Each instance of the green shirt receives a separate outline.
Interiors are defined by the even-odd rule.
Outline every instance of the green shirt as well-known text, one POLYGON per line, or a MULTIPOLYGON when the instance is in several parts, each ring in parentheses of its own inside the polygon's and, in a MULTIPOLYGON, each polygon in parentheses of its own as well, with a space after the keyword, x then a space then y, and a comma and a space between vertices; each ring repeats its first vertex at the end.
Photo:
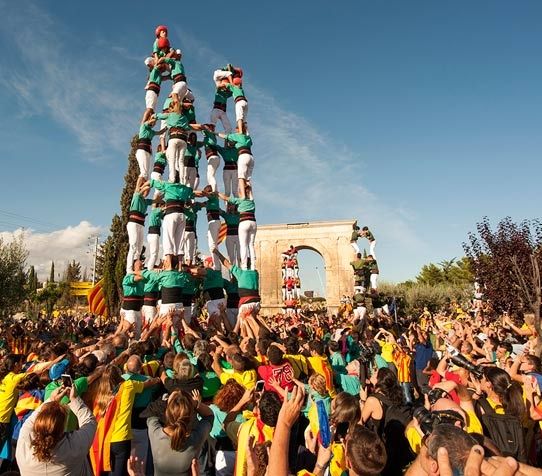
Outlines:
POLYGON ((358 231, 353 230, 350 241, 352 242, 356 242, 359 238, 359 236, 358 231))
POLYGON ((162 210, 158 207, 152 209, 150 215, 149 222, 149 226, 154 227, 160 227, 162 223, 162 221, 164 214, 162 210))
POLYGON ((155 164, 160 164, 164 166, 167 164, 167 160, 166 155, 164 152, 157 152, 155 156, 155 164))
POLYGON ((222 157, 225 163, 237 163, 238 159, 238 152, 236 148, 234 147, 227 147, 215 146, 222 157))
POLYGON ((123 279, 122 283, 123 291, 123 296, 127 297, 134 296, 139 297, 144 296, 144 292, 145 278, 137 281, 134 279, 136 274, 127 274, 123 279))
POLYGON ((197 212, 202 208, 202 204, 200 203, 196 203, 189 207, 185 207, 183 212, 186 217, 186 221, 192 223, 196 226, 197 220, 197 212))
POLYGON ((194 157, 196 156, 199 149, 197 145, 195 145, 187 144, 187 145, 184 156, 187 157, 194 157))
POLYGON ((379 274, 379 270, 378 268, 377 261, 373 259, 373 260, 369 262, 369 267, 371 274, 379 274))
POLYGON ((243 199, 236 197, 232 196, 228 198, 228 203, 230 203, 236 205, 239 213, 246 212, 255 212, 255 204, 254 200, 248 199, 243 199))
POLYGON ((238 286, 236 280, 235 282, 224 279, 223 281, 223 285, 225 290, 228 295, 234 294, 238 294, 238 286))
POLYGON ((168 96, 164 102, 163 106, 163 110, 167 110, 170 107, 173 100, 172 98, 168 96))
POLYGON ((230 272, 237 280, 238 288, 253 290, 258 291, 259 289, 259 276, 258 271, 254 270, 244 270, 236 265, 232 265, 230 272))
POLYGON ((203 130, 203 136, 204 134, 203 141, 203 145, 206 147, 211 147, 216 148, 217 144, 216 135, 207 130, 203 130))
MULTIPOLYGON (((78 396, 82 396, 88 389, 88 377, 79 377, 73 381, 74 386, 76 390, 78 396)), ((78 427, 78 421, 76 415, 69 409, 66 425, 66 431, 75 431, 78 427)), ((61 386, 61 381, 57 380, 51 382, 46 386, 44 396, 44 401, 48 400, 53 391, 61 386)), ((68 396, 64 396, 60 402, 63 406, 69 404, 70 400, 68 396)))
POLYGON ((226 140, 230 141, 234 143, 237 150, 244 148, 250 148, 253 144, 251 137, 249 135, 240 133, 233 133, 226 135, 226 140))
POLYGON ((153 179, 150 180, 150 185, 156 189, 164 192, 164 199, 167 203, 167 201, 177 200, 186 202, 194 197, 194 193, 193 189, 185 185, 177 183, 171 183, 153 179))
POLYGON ((139 192, 134 192, 131 202, 130 207, 130 211, 135 211, 141 213, 145 215, 147 210, 147 207, 152 204, 152 199, 147 199, 142 196, 139 192))
POLYGON ((356 293, 353 297, 353 300, 356 305, 362 307, 360 306, 365 306, 365 298, 364 294, 360 293, 356 293))
POLYGON ((240 221, 240 218, 239 213, 229 213, 222 210, 221 209, 220 214, 224 219, 225 223, 228 225, 238 225, 240 221))
POLYGON ((227 86, 229 90, 232 94, 234 99, 240 97, 246 97, 243 90, 242 86, 240 86, 232 84, 228 84, 227 86))
POLYGON ((196 118, 195 109, 193 106, 187 109, 182 108, 182 114, 185 118, 188 124, 191 124, 196 123, 196 118))
POLYGON ((365 238, 370 242, 375 240, 374 235, 368 230, 364 232, 365 234, 365 238))
POLYGON ((158 113, 156 116, 157 118, 165 120, 168 128, 178 128, 188 130, 190 129, 189 123, 185 115, 179 113, 173 112, 169 112, 167 113, 158 113))
POLYGON ((147 270, 143 270, 142 274, 145 278, 144 289, 144 293, 151 293, 159 291, 159 279, 160 273, 153 271, 147 270))
POLYGON ((197 292, 199 287, 198 282, 189 272, 183 271, 181 273, 183 277, 184 281, 183 294, 188 295, 195 295, 197 292))
POLYGON ((160 290, 163 288, 183 288, 186 284, 186 277, 182 273, 177 270, 163 270, 159 275, 158 281, 160 290))
POLYGON ((163 50, 158 47, 158 38, 156 38, 153 44, 153 54, 158 54, 159 57, 165 56, 166 54, 163 50))
POLYGON ((155 67, 150 71, 149 76, 149 80, 147 81, 160 85, 162 80, 161 71, 156 67, 155 67))
POLYGON ((181 61, 171 58, 167 58, 163 61, 171 66, 172 66, 171 71, 171 77, 173 78, 178 75, 181 74, 185 75, 185 70, 183 65, 181 61))
POLYGON ((227 99, 232 96, 232 92, 228 89, 223 89, 217 88, 215 94, 214 102, 217 103, 224 104, 224 106, 227 102, 227 99))
POLYGON ((145 123, 144 123, 140 125, 139 135, 139 139, 145 139, 152 140, 152 139, 157 133, 149 124, 145 123))
POLYGON ((223 288, 223 279, 221 271, 207 268, 206 273, 203 284, 203 289, 206 290, 216 288, 223 288))
POLYGON ((350 263, 351 265, 355 271, 359 271, 363 270, 366 265, 366 261, 363 259, 358 259, 354 261, 353 261, 350 263))
POLYGON ((220 210, 219 198, 218 195, 210 195, 206 204, 206 208, 208 211, 213 210, 211 211, 216 211, 220 210))

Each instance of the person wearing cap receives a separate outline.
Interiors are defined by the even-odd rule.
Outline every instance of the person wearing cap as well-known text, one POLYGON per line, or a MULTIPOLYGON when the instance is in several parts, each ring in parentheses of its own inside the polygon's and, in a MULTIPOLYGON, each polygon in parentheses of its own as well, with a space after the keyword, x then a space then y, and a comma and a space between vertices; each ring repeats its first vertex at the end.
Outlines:
POLYGON ((232 134, 218 134, 220 137, 233 143, 238 153, 238 190, 239 196, 247 196, 247 192, 244 190, 247 185, 250 185, 252 174, 254 167, 254 158, 252 154, 251 148, 253 144, 252 140, 245 127, 237 130, 237 132, 232 134))
MULTIPOLYGON (((239 239, 241 266, 242 269, 255 269, 256 261, 255 244, 255 240, 257 229, 255 214, 255 204, 252 193, 252 188, 248 185, 239 190, 240 194, 239 197, 227 196, 219 192, 218 196, 229 204, 236 205, 240 218, 238 230, 239 234, 239 239), (250 257, 250 267, 248 262, 250 257)), ((213 249, 210 245, 210 249, 213 249)))
POLYGON ((261 307, 260 303, 259 284, 259 273, 254 269, 243 269, 231 264, 219 250, 215 248, 212 253, 220 260, 221 264, 229 270, 232 276, 236 278, 237 282, 239 298, 239 305, 237 321, 233 331, 238 333, 242 322, 246 319, 250 317, 254 318, 258 324, 263 324, 264 327, 268 327, 258 317, 259 312, 261 307))
POLYGON ((240 266, 239 243, 238 231, 240 220, 240 216, 235 205, 228 203, 225 211, 221 209, 220 214, 227 226, 227 232, 225 242, 229 261, 233 264, 240 266))
POLYGON ((234 101, 235 107, 237 130, 243 130, 244 125, 247 121, 248 103, 244 90, 242 86, 242 82, 241 78, 234 78, 231 83, 227 83, 227 87, 232 94, 234 101))
POLYGON ((170 58, 165 58, 163 61, 171 67, 171 78, 173 82, 172 91, 171 95, 174 100, 179 101, 183 100, 188 90, 186 74, 183 63, 181 62, 182 54, 180 50, 175 50, 172 54, 170 58))
POLYGON ((191 124, 182 113, 181 108, 181 104, 174 99, 170 105, 169 112, 164 113, 160 113, 155 116, 159 119, 165 119, 169 134, 166 153, 169 171, 169 182, 172 183, 176 181, 176 174, 179 173, 179 178, 183 178, 183 160, 185 151, 187 146, 186 142, 187 138, 187 131, 191 130, 202 130, 201 124, 191 124))
POLYGON ((228 195, 238 196, 238 152, 233 143, 226 140, 224 147, 217 146, 217 150, 224 161, 223 176, 224 190, 224 194, 230 196, 228 195))
POLYGON ((164 197, 165 205, 164 210, 163 227, 164 231, 163 238, 163 251, 164 255, 178 256, 182 254, 181 244, 185 226, 184 211, 185 204, 195 196, 202 196, 201 192, 192 190, 190 187, 177 183, 172 183, 155 180, 151 180, 149 185, 164 193, 164 197))
POLYGON ((182 183, 189 186, 195 190, 197 173, 196 161, 197 159, 199 164, 199 157, 201 154, 198 144, 196 133, 192 132, 188 135, 187 145, 183 160, 183 176, 181 180, 182 183))
POLYGON ((368 241, 370 246, 369 253, 376 259, 375 249, 376 245, 376 240, 374 236, 367 226, 364 226, 361 230, 360 235, 361 237, 365 237, 368 241))
POLYGON ((214 133, 215 128, 215 124, 207 124, 205 129, 203 131, 203 144, 205 151, 207 162, 207 182, 214 192, 218 190, 217 186, 216 173, 220 164, 220 159, 218 152, 219 147, 217 143, 216 136, 214 133))
POLYGON ((168 32, 167 26, 159 25, 155 30, 155 34, 156 38, 153 44, 153 58, 157 61, 161 58, 166 56, 169 51, 169 47, 168 32))
POLYGON ((220 120, 223 126, 225 134, 229 134, 232 130, 231 123, 227 115, 227 100, 232 94, 228 88, 226 84, 221 84, 216 88, 215 95, 213 105, 210 116, 210 123, 216 126, 217 122, 220 120))
POLYGON ((146 268, 149 270, 154 270, 156 265, 159 263, 159 258, 160 238, 162 222, 164 216, 164 212, 163 210, 164 204, 161 200, 161 195, 156 196, 156 194, 152 202, 152 208, 149 219, 149 224, 147 236, 147 240, 149 249, 149 257, 146 264, 146 268))
POLYGON ((194 264, 196 252, 197 234, 196 236, 197 215, 198 211, 204 206, 198 202, 187 202, 184 209, 185 221, 185 225, 181 248, 184 262, 190 266, 194 264))
POLYGON ((147 181, 140 186, 138 183, 133 194, 128 215, 128 222, 126 226, 128 237, 129 247, 126 260, 126 273, 131 273, 133 269, 133 264, 135 259, 140 257, 143 248, 145 225, 145 218, 148 205, 153 204, 153 200, 146 198, 150 189, 147 181))
POLYGON ((360 235, 359 232, 360 228, 356 225, 354 225, 350 240, 350 243, 353 248, 354 249, 356 254, 360 254, 360 249, 357 243, 358 240, 360 235))

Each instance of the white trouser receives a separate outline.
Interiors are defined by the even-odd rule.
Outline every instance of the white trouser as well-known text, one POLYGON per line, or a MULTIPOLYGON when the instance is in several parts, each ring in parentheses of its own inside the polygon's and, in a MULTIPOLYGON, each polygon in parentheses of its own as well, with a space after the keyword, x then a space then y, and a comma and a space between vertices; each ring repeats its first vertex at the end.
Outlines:
POLYGON ((371 288, 376 290, 377 288, 378 274, 371 274, 370 277, 371 288))
POLYGON ((163 251, 164 255, 181 255, 181 243, 184 232, 185 221, 183 213, 169 213, 164 216, 162 224, 163 240, 163 251))
POLYGON ((239 259, 239 239, 238 235, 227 235, 225 241, 228 257, 231 264, 239 266, 240 262, 239 259))
POLYGON ((213 108, 211 112, 210 118, 210 122, 214 125, 220 120, 223 126, 225 134, 229 134, 232 131, 231 124, 226 112, 222 110, 217 108, 213 108))
POLYGON ((145 100, 146 108, 149 109, 155 110, 158 98, 158 96, 155 91, 149 90, 147 90, 145 96, 145 100))
POLYGON ((159 257, 160 239, 160 235, 155 233, 151 233, 147 235, 147 240, 149 248, 149 257, 147 263, 147 270, 153 270, 155 266, 159 260, 158 255, 159 257))
POLYGON ((236 322, 237 322, 238 310, 237 308, 227 308, 226 311, 226 317, 228 321, 232 328, 235 328, 236 322))
POLYGON ((129 247, 127 256, 126 261, 126 269, 127 273, 133 272, 133 264, 134 260, 139 258, 141 254, 142 249, 144 240, 144 226, 137 223, 132 222, 128 222, 126 227, 128 235, 129 247))
POLYGON ((238 169, 223 169, 224 194, 228 196, 234 195, 232 196, 238 196, 238 169))
POLYGON ((242 269, 248 269, 248 258, 250 257, 251 264, 250 269, 255 269, 256 264, 255 241, 257 226, 256 222, 251 220, 245 220, 240 222, 238 231, 239 235, 241 265, 242 269))
POLYGON ((363 286, 354 285, 354 293, 358 292, 362 294, 364 294, 366 290, 367 289, 363 286))
POLYGON ((141 311, 127 310, 121 309, 121 317, 127 322, 134 325, 134 331, 135 339, 139 340, 141 333, 142 326, 141 311))
MULTIPOLYGON (((207 232, 209 250, 211 251, 218 247, 218 237, 221 224, 220 220, 212 220, 208 222, 208 234, 207 232)), ((216 271, 221 269, 220 261, 213 256, 213 261, 214 265, 213 267, 216 271)))
POLYGON ((143 305, 141 311, 143 319, 144 319, 145 325, 149 325, 154 319, 157 315, 157 309, 155 306, 143 305))
POLYGON ((357 243, 358 242, 351 242, 350 245, 352 246, 356 253, 361 253, 360 249, 357 243))
POLYGON ((248 153, 241 153, 238 158, 238 178, 243 179, 250 182, 252 175, 254 167, 254 159, 252 155, 248 153))
POLYGON ((191 323, 194 312, 195 305, 193 303, 189 306, 185 306, 183 305, 184 312, 183 317, 186 323, 189 324, 191 323))
POLYGON ((250 303, 243 304, 239 307, 238 314, 238 320, 246 318, 250 316, 256 317, 258 314, 261 308, 261 303, 259 302, 254 302, 250 303))
POLYGON ((293 269, 293 273, 295 278, 298 278, 299 269, 298 267, 294 267, 293 269))
POLYGON ((194 190, 195 189, 195 185, 197 174, 197 169, 194 167, 190 167, 184 166, 183 173, 183 175, 181 179, 181 183, 182 183, 189 186, 194 190))
POLYGON ((199 188, 200 179, 198 170, 196 168, 196 176, 193 189, 195 190, 199 188))
POLYGON ((246 122, 246 118, 248 113, 248 104, 246 100, 241 100, 236 102, 235 103, 236 122, 237 121, 241 121, 239 120, 246 122))
POLYGON ((170 138, 167 145, 166 156, 168 164, 169 172, 169 182, 173 183, 175 180, 176 172, 179 171, 179 176, 182 180, 184 167, 183 164, 183 159, 186 148, 186 143, 184 140, 176 138, 170 138))
POLYGON ((286 300, 286 289, 284 286, 282 289, 282 297, 283 301, 286 300))
POLYGON ((287 267, 286 270, 286 276, 287 278, 292 277, 293 277, 294 274, 293 269, 294 268, 287 267))
POLYGON ((293 290, 291 289, 287 289, 286 293, 286 297, 289 301, 290 300, 293 298, 293 290))
MULTIPOLYGON (((164 132, 160 135, 160 139, 162 139, 166 140, 168 131, 167 127, 167 123, 166 120, 162 120, 164 119, 160 120, 160 129, 158 130, 164 130, 164 132)), ((166 143, 165 141, 164 144, 166 143)))
POLYGON ((221 299, 216 299, 207 301, 206 303, 206 307, 208 312, 208 316, 210 317, 214 315, 218 316, 221 312, 220 308, 225 306, 227 301, 223 298, 219 298, 221 299))
POLYGON ((172 87, 172 93, 176 94, 179 96, 179 100, 182 100, 185 96, 187 92, 187 83, 183 81, 179 81, 175 83, 174 83, 172 87))
POLYGON ((220 164, 220 157, 217 155, 211 155, 207 160, 207 183, 211 186, 213 191, 217 191, 216 171, 217 171, 220 164))
POLYGON ((162 174, 161 174, 158 172, 153 171, 150 176, 152 180, 162 180, 162 174))
POLYGON ((355 318, 357 318, 361 320, 364 319, 365 316, 367 312, 367 310, 365 306, 361 306, 363 307, 357 307, 353 309, 353 313, 355 318))
POLYGON ((162 304, 160 305, 159 314, 160 316, 164 316, 169 314, 169 313, 173 312, 177 315, 179 315, 181 311, 184 313, 184 307, 182 303, 165 303, 167 304, 162 304))
POLYGON ((183 242, 182 247, 183 253, 185 260, 189 260, 193 264, 195 259, 196 245, 196 237, 195 232, 191 231, 189 232, 184 232, 183 237, 183 242))
POLYGON ((376 241, 377 240, 374 240, 369 242, 370 246, 370 254, 376 259, 375 251, 376 241))
POLYGON ((139 176, 148 179, 151 168, 152 161, 152 157, 150 153, 142 149, 137 149, 135 154, 136 158, 139 168, 140 173, 139 176))

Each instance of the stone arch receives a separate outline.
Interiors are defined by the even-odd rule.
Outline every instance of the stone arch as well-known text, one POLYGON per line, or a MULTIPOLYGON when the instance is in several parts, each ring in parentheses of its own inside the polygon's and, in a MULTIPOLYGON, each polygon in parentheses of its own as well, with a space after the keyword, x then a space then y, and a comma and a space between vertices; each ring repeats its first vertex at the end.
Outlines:
POLYGON ((291 245, 295 246, 299 249, 309 249, 321 255, 323 259, 326 273, 326 298, 328 307, 333 313, 338 308, 341 296, 345 294, 352 294, 353 285, 350 263, 353 259, 354 253, 349 241, 355 219, 341 221, 315 222, 273 225, 258 225, 258 230, 256 238, 256 251, 257 261, 256 266, 260 274, 260 290, 263 312, 268 313, 275 312, 281 308, 281 253, 291 245))

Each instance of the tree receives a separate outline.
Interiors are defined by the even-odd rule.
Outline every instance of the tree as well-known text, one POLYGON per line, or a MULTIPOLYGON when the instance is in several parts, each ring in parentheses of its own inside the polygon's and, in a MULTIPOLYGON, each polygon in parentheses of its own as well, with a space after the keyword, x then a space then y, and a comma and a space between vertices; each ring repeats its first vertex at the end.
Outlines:
POLYGON ((55 305, 62 295, 63 293, 63 286, 53 282, 48 282, 45 287, 45 288, 40 291, 37 296, 37 301, 41 304, 45 305, 45 308, 47 317, 51 317, 55 305))
POLYGON ((73 282, 77 282, 81 280, 81 266, 79 262, 73 260, 69 262, 64 272, 63 279, 61 286, 61 296, 59 300, 59 305, 65 307, 73 307, 77 302, 77 297, 72 295, 72 291, 70 285, 73 282))
POLYGON ((49 282, 54 283, 55 281, 55 275, 54 277, 55 272, 54 261, 52 261, 51 264, 50 273, 49 282))
POLYGON ((112 316, 118 314, 122 295, 122 283, 125 273, 125 265, 128 248, 128 236, 126 230, 131 200, 134 193, 139 171, 135 155, 137 144, 137 136, 133 136, 131 143, 131 149, 128 158, 128 168, 124 178, 125 184, 121 194, 120 203, 121 215, 115 214, 112 220, 110 230, 110 234, 100 249, 100 270, 102 273, 104 294, 109 315, 112 316))
POLYGON ((440 284, 465 285, 473 284, 474 278, 470 268, 470 261, 465 257, 461 259, 453 258, 449 260, 444 260, 437 264, 431 263, 423 266, 419 274, 416 279, 419 284, 425 284, 433 286, 440 284))
POLYGON ((534 314, 534 324, 537 334, 537 351, 539 355, 542 348, 542 331, 540 319, 542 298, 540 270, 542 263, 542 220, 525 220, 519 223, 514 223, 510 217, 506 217, 498 223, 496 229, 492 229, 488 218, 484 217, 482 221, 476 225, 477 233, 469 233, 468 238, 469 242, 463 245, 472 267, 485 295, 497 312, 507 311, 520 316, 526 313, 534 314))
POLYGON ((64 278, 63 280, 69 283, 76 282, 81 280, 81 264, 73 260, 67 264, 64 274, 64 278))
POLYGON ((5 316, 9 315, 20 307, 26 298, 27 294, 27 289, 25 285, 27 281, 27 275, 25 271, 28 253, 24 244, 22 234, 11 241, 6 243, 0 237, 0 315, 5 316))

